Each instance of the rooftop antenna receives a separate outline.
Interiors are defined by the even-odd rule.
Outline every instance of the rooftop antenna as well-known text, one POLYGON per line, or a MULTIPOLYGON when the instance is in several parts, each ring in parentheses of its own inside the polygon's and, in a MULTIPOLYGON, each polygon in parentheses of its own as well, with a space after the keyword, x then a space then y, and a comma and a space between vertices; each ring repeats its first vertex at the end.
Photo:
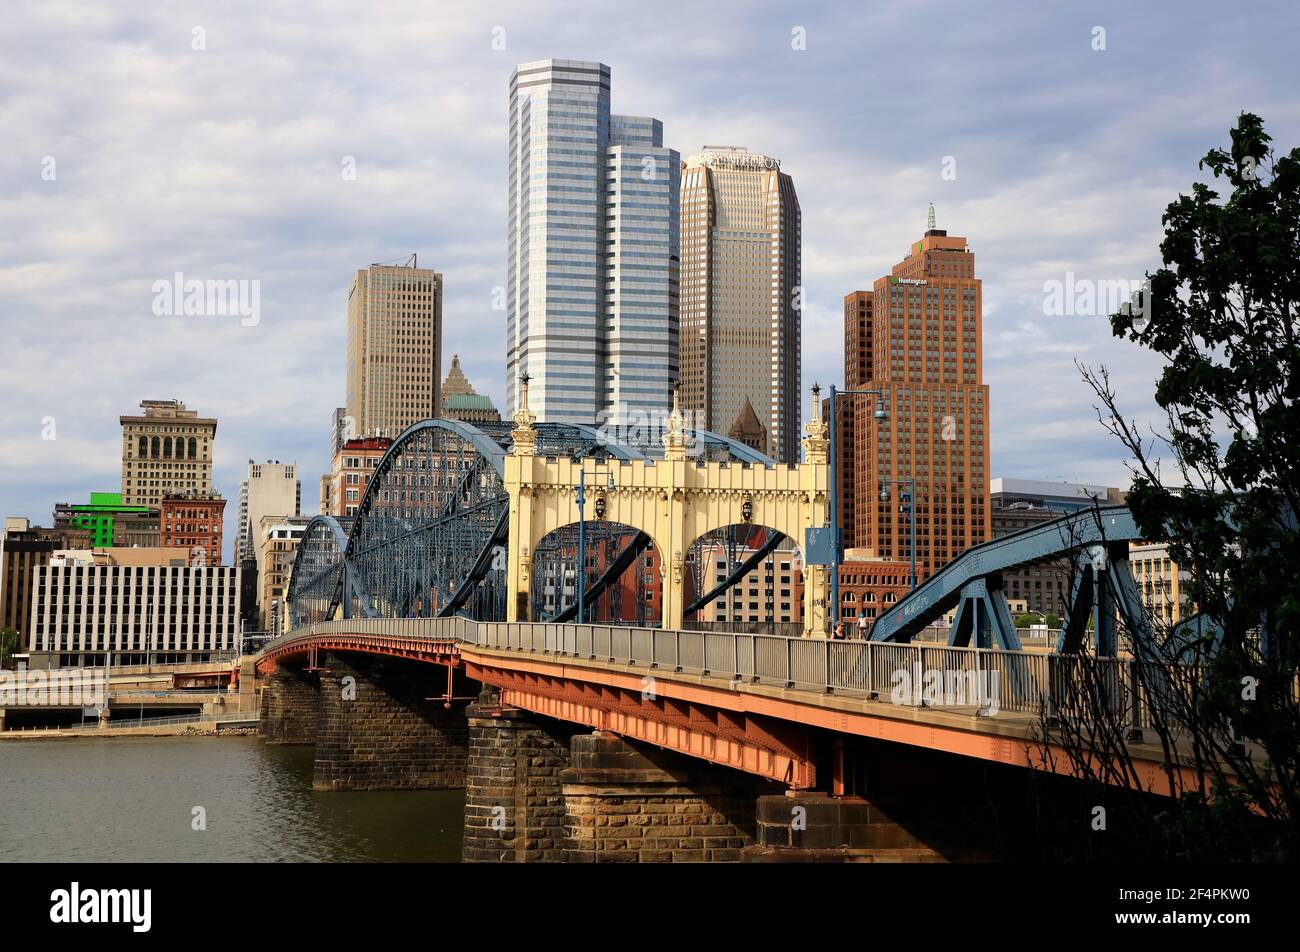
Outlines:
POLYGON ((927 230, 931 231, 936 229, 936 222, 935 211, 933 203, 930 203, 928 212, 927 223, 927 230))

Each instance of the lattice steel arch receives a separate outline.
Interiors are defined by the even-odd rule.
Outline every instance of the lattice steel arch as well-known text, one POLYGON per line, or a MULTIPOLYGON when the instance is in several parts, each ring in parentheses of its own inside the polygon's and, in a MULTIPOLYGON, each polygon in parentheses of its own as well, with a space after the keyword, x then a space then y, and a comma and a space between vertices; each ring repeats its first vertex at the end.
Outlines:
POLYGON ((342 573, 349 533, 341 520, 331 514, 313 517, 305 528, 296 553, 287 596, 291 626, 297 627, 330 618, 342 573))
MULTIPOLYGON (((294 624, 333 616, 418 617, 464 613, 480 619, 504 618, 505 579, 504 562, 509 500, 503 484, 504 458, 513 444, 510 423, 471 424, 435 418, 412 425, 395 440, 374 469, 349 532, 333 517, 321 517, 309 524, 297 557, 290 589, 294 624)), ((645 460, 662 454, 658 441, 636 446, 595 428, 574 424, 538 423, 536 452, 540 455, 607 456, 623 460, 645 460)), ((772 466, 772 460, 747 446, 709 431, 690 431, 707 455, 772 466)))

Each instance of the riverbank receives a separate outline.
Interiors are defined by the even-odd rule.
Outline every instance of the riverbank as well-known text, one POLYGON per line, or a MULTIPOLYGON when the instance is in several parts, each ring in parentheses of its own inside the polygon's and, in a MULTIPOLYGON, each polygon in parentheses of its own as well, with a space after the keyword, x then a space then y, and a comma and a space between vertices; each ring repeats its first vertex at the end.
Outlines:
POLYGON ((0 732, 0 741, 30 741, 68 739, 99 739, 117 737, 203 737, 260 736, 260 729, 255 727, 214 727, 209 724, 191 722, 182 724, 151 725, 147 723, 124 726, 88 729, 67 729, 17 730, 0 732))

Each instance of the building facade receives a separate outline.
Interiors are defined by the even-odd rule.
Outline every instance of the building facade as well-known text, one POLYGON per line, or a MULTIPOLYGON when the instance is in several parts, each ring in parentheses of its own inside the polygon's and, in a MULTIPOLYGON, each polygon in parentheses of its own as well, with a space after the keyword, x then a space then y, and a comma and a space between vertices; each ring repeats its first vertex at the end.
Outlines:
POLYGON ((32 526, 25 517, 6 517, 4 534, 0 541, 0 629, 12 629, 18 632, 18 653, 28 652, 34 576, 47 563, 54 552, 67 547, 66 537, 50 530, 32 526))
POLYGON ((1159 637, 1172 626, 1196 613, 1188 592, 1190 573, 1182 569, 1171 559, 1167 543, 1130 543, 1129 564, 1141 601, 1159 637))
POLYGON ((161 540, 160 507, 124 505, 120 493, 91 492, 89 504, 56 503, 53 512, 53 528, 66 537, 68 548, 139 547, 158 547, 161 540))
POLYGON ((858 619, 865 618, 868 629, 877 617, 906 595, 909 589, 910 562, 873 558, 858 550, 848 549, 841 564, 839 586, 841 607, 840 620, 845 626, 845 637, 855 638, 864 633, 860 629, 858 619))
POLYGON ((288 616, 285 606, 292 569, 298 546, 310 518, 298 516, 292 517, 268 515, 262 518, 259 525, 258 576, 261 630, 268 632, 280 632, 288 616))
POLYGON ((123 435, 121 493, 123 505, 158 507, 164 495, 195 490, 211 494, 214 444, 217 427, 216 419, 199 417, 196 411, 188 410, 180 400, 142 400, 140 414, 120 416, 123 435))
POLYGON ((631 421, 639 414, 662 415, 668 409, 671 383, 678 377, 678 216, 680 161, 678 153, 663 146, 662 124, 657 119, 610 114, 610 67, 600 63, 550 59, 518 65, 511 77, 509 95, 508 271, 507 288, 507 415, 515 413, 519 376, 529 375, 531 408, 541 420, 582 424, 631 421))
POLYGON ((241 482, 240 493, 239 528, 235 550, 237 559, 257 558, 260 572, 260 522, 266 515, 285 516, 298 516, 301 511, 301 489, 294 464, 284 464, 272 460, 258 464, 249 459, 246 479, 241 482))
POLYGON ((443 282, 441 273, 415 267, 413 255, 410 266, 373 265, 358 271, 348 290, 348 328, 345 423, 350 417, 356 436, 397 436, 411 424, 436 416, 440 403, 440 376, 443 282))
POLYGON ((329 498, 332 509, 330 514, 337 516, 355 516, 371 476, 393 441, 387 438, 367 437, 347 441, 333 459, 332 471, 330 479, 329 498))
POLYGON ((800 317, 801 253, 800 207, 791 177, 780 170, 779 160, 738 147, 706 146, 700 154, 688 156, 681 176, 680 359, 682 406, 696 426, 725 434, 740 422, 749 404, 764 428, 766 452, 779 462, 798 463, 800 409, 801 325, 800 317))
POLYGON ((1095 484, 1088 484, 998 477, 991 480, 990 485, 991 502, 994 508, 1008 508, 1017 503, 1024 503, 1033 507, 1051 510, 1059 515, 1091 508, 1095 505, 1119 505, 1125 503, 1126 493, 1118 488, 1095 484))
POLYGON ((475 424, 500 422, 501 415, 488 396, 478 394, 468 380, 461 367, 458 355, 453 355, 451 366, 442 385, 442 402, 439 417, 475 424))
POLYGON ((180 663, 212 660, 216 654, 232 652, 238 645, 240 600, 239 569, 229 566, 189 566, 187 549, 112 549, 95 551, 60 550, 35 572, 32 598, 30 667, 101 666, 111 664, 180 663))
MULTIPOLYGON (((975 276, 974 257, 965 239, 935 228, 932 208, 929 227, 904 260, 873 284, 868 330, 854 330, 859 339, 866 333, 871 351, 870 376, 854 382, 882 392, 888 418, 879 421, 864 397, 854 411, 853 538, 845 543, 879 559, 905 561, 911 556, 910 511, 901 494, 909 489, 899 481, 915 480, 916 563, 921 580, 966 549, 990 538, 988 387, 982 381, 982 305, 980 280, 975 276)), ((862 291, 846 298, 846 313, 859 320, 862 291)), ((860 345, 854 349, 853 363, 860 361, 860 345)))
POLYGON ((218 494, 190 493, 164 496, 160 508, 160 545, 164 547, 184 547, 190 552, 190 565, 223 565, 223 520, 226 500, 218 494))
MULTIPOLYGON (((1069 601, 1071 585, 1072 562, 1068 557, 1003 573, 1003 590, 1009 601, 1023 600, 1025 611, 1046 615, 1051 613, 1063 618, 1069 601)), ((1000 538, 1060 518, 1063 512, 1019 500, 1004 506, 994 505, 991 514, 992 538, 1000 538)))

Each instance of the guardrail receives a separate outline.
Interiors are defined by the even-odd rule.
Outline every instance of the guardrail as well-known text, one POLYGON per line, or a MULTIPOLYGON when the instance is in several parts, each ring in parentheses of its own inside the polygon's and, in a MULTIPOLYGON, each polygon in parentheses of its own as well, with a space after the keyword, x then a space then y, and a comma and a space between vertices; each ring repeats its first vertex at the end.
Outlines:
POLYGON ((716 677, 820 694, 843 694, 919 707, 972 708, 984 715, 1007 711, 1052 718, 1066 700, 1078 704, 1080 685, 1086 683, 1090 701, 1103 703, 1133 728, 1152 727, 1151 703, 1144 685, 1163 683, 1157 673, 1139 672, 1135 660, 919 643, 896 643, 861 640, 828 640, 770 635, 580 624, 478 622, 461 617, 430 619, 356 619, 315 623, 268 644, 267 650, 328 633, 410 638, 432 642, 458 642, 481 647, 622 664, 644 669, 716 677))

